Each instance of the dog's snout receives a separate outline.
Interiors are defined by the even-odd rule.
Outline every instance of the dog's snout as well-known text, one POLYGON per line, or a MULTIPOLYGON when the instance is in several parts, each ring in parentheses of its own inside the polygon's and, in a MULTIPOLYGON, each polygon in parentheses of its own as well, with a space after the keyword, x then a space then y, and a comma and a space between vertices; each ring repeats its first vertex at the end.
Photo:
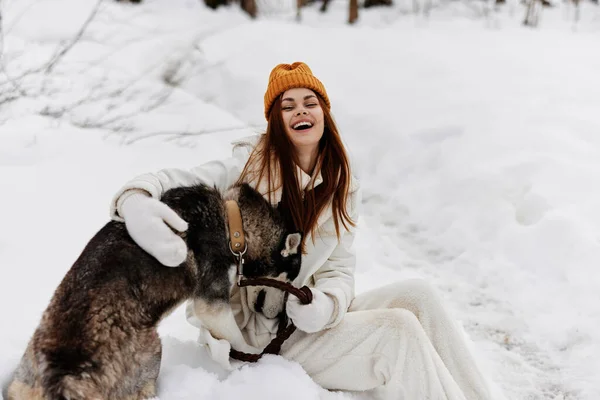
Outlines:
POLYGON ((258 294, 256 299, 255 306, 255 308, 254 306, 256 312, 262 312, 264 306, 266 294, 265 290, 263 290, 261 289, 258 294))

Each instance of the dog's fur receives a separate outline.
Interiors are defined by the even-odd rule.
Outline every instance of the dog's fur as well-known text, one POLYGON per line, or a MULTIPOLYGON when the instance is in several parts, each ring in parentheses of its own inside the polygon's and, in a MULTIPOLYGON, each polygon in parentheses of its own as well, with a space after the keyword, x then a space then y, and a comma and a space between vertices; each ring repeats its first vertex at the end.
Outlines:
MULTIPOLYGON (((194 310, 214 337, 228 339, 236 350, 251 352, 255 350, 247 345, 236 326, 229 304, 230 291, 235 277, 234 259, 227 244, 229 235, 224 199, 236 199, 240 207, 248 249, 245 255, 244 275, 248 277, 283 277, 291 282, 300 270, 300 233, 286 233, 283 220, 264 198, 248 185, 234 186, 223 196, 215 189, 201 185, 169 190, 161 199, 190 224, 183 237, 189 249, 187 260, 177 268, 165 267, 134 243, 129 236, 123 223, 110 221, 92 238, 56 290, 27 348, 8 390, 8 400, 34 399, 59 400, 128 400, 150 398, 156 395, 156 384, 161 358, 161 344, 156 328, 160 321, 186 299, 194 299, 194 310)), ((253 305, 259 312, 262 305, 257 299, 253 305)))

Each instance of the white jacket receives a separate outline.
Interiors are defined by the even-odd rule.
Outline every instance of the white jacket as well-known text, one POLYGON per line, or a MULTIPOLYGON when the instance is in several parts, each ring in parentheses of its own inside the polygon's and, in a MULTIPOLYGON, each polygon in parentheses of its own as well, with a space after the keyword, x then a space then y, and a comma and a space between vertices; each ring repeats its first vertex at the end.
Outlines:
MULTIPOLYGON (((333 315, 325 329, 333 327, 341 321, 355 295, 354 284, 355 256, 353 249, 354 231, 344 231, 339 242, 336 236, 331 207, 327 206, 317 220, 318 228, 314 240, 308 235, 306 239, 306 252, 303 256, 301 270, 293 285, 299 287, 306 285, 320 290, 334 299, 335 307, 333 315)), ((188 171, 177 169, 167 169, 154 173, 143 174, 126 183, 113 198, 110 214, 113 219, 123 221, 118 212, 122 203, 130 194, 141 190, 146 192, 156 199, 160 199, 163 193, 172 188, 200 183, 216 186, 220 191, 224 191, 238 179, 259 136, 254 136, 233 143, 232 157, 224 160, 209 162, 188 171)), ((248 344, 263 349, 275 335, 277 330, 277 320, 268 318, 251 310, 246 301, 246 288, 234 287, 231 296, 231 304, 236 321, 248 344)), ((188 302, 187 317, 189 322, 200 329, 199 343, 207 346, 212 358, 227 369, 232 369, 229 358, 229 342, 215 339, 195 316, 188 302)), ((361 192, 357 180, 352 177, 348 206, 349 215, 355 222, 358 218, 361 192)), ((303 190, 309 183, 312 178, 298 167, 303 190)), ((277 191, 272 200, 275 206, 281 199, 281 191, 277 191)), ((268 200, 266 188, 261 185, 258 189, 268 200)), ((322 182, 320 173, 315 179, 315 187, 322 182)))

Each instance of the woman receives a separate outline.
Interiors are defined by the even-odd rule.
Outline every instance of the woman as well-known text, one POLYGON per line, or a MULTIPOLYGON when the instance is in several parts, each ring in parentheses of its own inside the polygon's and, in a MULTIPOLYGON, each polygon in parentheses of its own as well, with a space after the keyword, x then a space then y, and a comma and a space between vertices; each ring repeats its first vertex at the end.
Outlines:
MULTIPOLYGON (((299 329, 283 344, 281 356, 299 362, 314 380, 327 389, 370 392, 384 399, 483 400, 491 398, 487 384, 474 363, 462 334, 442 305, 440 299, 431 287, 419 280, 397 283, 354 297, 355 256, 352 249, 360 199, 359 183, 352 177, 347 157, 335 124, 330 113, 330 103, 324 86, 304 63, 277 65, 271 72, 265 98, 265 115, 268 121, 266 133, 252 140, 236 143, 231 159, 214 161, 188 171, 169 169, 153 174, 145 174, 127 183, 114 197, 111 214, 114 219, 124 220, 131 237, 165 266, 178 266, 184 259, 187 251, 184 242, 171 230, 186 231, 186 223, 158 199, 169 188, 201 182, 224 189, 238 181, 251 183, 274 205, 280 205, 295 228, 304 232, 302 269, 294 285, 311 287, 314 299, 310 305, 302 305, 293 295, 286 301, 287 314, 299 329)), ((249 345, 262 348, 276 335, 278 322, 253 309, 252 291, 235 287, 230 300, 240 329, 249 345)), ((229 368, 229 343, 213 338, 194 314, 193 306, 187 304, 188 321, 200 329, 199 342, 207 346, 212 358, 229 368)))

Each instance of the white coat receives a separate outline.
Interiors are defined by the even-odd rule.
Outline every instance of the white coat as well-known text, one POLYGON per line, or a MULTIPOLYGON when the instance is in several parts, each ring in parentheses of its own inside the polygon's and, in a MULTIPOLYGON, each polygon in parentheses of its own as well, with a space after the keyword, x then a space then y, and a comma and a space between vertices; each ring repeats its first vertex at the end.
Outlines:
MULTIPOLYGON (((378 399, 484 400, 504 398, 501 393, 492 393, 492 388, 477 366, 461 329, 452 318, 433 287, 420 280, 395 283, 355 296, 354 285, 355 256, 353 250, 354 232, 345 231, 339 241, 335 234, 331 208, 327 208, 318 219, 318 231, 314 239, 306 237, 307 254, 303 257, 301 271, 294 284, 314 287, 330 296, 334 301, 334 311, 330 320, 323 330, 313 333, 306 333, 298 330, 282 345, 281 356, 299 363, 315 382, 327 389, 370 392, 378 399)), ((211 162, 188 171, 169 169, 139 176, 126 184, 113 199, 111 210, 112 218, 119 220, 118 210, 125 199, 132 193, 143 191, 158 199, 170 188, 203 182, 224 190, 238 179, 257 138, 235 143, 232 157, 225 160, 211 162)), ((248 307, 247 289, 234 287, 231 297, 231 303, 237 325, 247 344, 262 349, 275 335, 278 321, 269 319, 248 307)), ((199 343, 206 345, 213 359, 227 369, 233 368, 229 358, 230 345, 226 340, 214 338, 195 316, 190 301, 187 308, 188 321, 199 328, 199 343)), ((356 180, 352 180, 347 208, 352 219, 357 220, 360 201, 360 190, 356 180)), ((310 177, 299 169, 303 189, 314 179, 314 186, 321 183, 321 176, 310 177)), ((279 191, 272 200, 276 205, 282 196, 279 191)), ((263 195, 267 192, 263 186, 257 188, 263 195)))
MULTIPOLYGON (((298 287, 305 285, 319 290, 330 296, 334 301, 335 306, 333 315, 325 329, 333 327, 340 323, 355 295, 354 283, 355 255, 353 250, 354 232, 343 230, 340 240, 336 235, 331 206, 327 206, 318 218, 315 237, 306 236, 306 252, 303 256, 300 273, 293 283, 298 287)), ((216 186, 220 191, 224 191, 238 180, 253 148, 258 142, 259 136, 254 136, 233 143, 232 157, 222 160, 212 161, 189 170, 173 169, 165 169, 155 173, 143 174, 126 183, 112 199, 110 214, 113 219, 123 221, 118 212, 123 201, 132 193, 143 191, 159 200, 164 192, 172 188, 200 183, 216 186)), ((276 334, 278 321, 274 319, 269 319, 260 313, 255 313, 247 303, 246 289, 235 286, 231 296, 231 304, 237 324, 248 344, 262 350, 276 334)), ((229 357, 230 344, 226 341, 214 338, 194 314, 190 301, 187 308, 187 320, 200 330, 199 343, 206 345, 212 358, 226 369, 233 369, 229 357)), ((347 207, 350 216, 355 223, 358 218, 359 206, 361 201, 358 181, 352 177, 347 207)), ((312 178, 298 167, 298 173, 301 178, 301 188, 305 189, 312 178)), ((281 189, 273 194, 271 200, 275 206, 281 200, 281 189)), ((256 188, 268 199, 266 186, 262 185, 256 188)), ((319 185, 322 181, 320 174, 314 177, 314 186, 319 185)))

